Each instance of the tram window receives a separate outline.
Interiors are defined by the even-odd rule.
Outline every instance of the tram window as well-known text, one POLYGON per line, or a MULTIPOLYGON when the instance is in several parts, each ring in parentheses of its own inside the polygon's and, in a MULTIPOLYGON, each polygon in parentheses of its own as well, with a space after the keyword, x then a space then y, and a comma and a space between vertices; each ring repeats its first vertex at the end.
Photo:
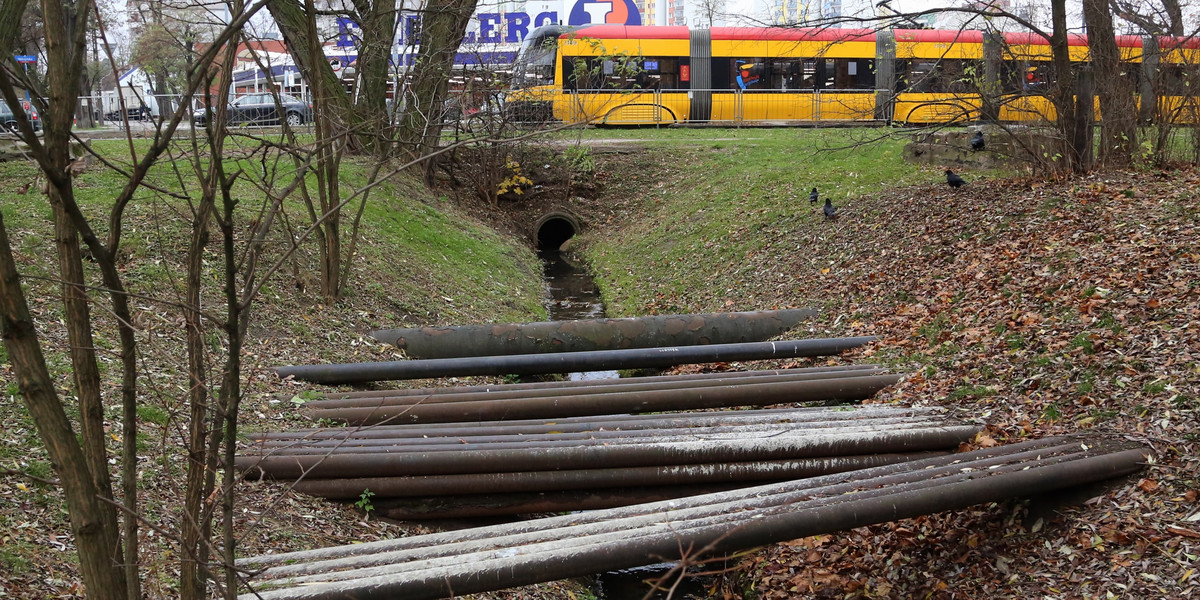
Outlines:
POLYGON ((1158 70, 1158 78, 1160 82, 1161 95, 1174 96, 1195 95, 1195 90, 1200 88, 1200 65, 1160 64, 1158 70))
POLYGON ((577 64, 581 69, 586 68, 579 60, 565 59, 563 62, 563 86, 565 90, 578 90, 580 77, 576 72, 577 64))
POLYGON ((973 60, 941 60, 942 73, 941 80, 943 87, 942 91, 954 93, 979 93, 979 81, 983 75, 983 66, 981 61, 973 60))
POLYGON ((572 90, 621 89, 634 88, 638 86, 641 72, 640 64, 625 59, 615 60, 608 58, 587 57, 564 61, 564 71, 565 87, 572 90))
POLYGON ((1124 62, 1120 62, 1119 67, 1120 77, 1129 81, 1130 89, 1136 91, 1140 89, 1141 67, 1140 63, 1124 62))
POLYGON ((1006 60, 1001 63, 1000 76, 1000 80, 1001 88, 1004 93, 1010 93, 1023 91, 1023 82, 1025 70, 1028 63, 1025 61, 1018 61, 1006 60))
POLYGON ((688 89, 689 86, 685 83, 681 85, 680 76, 680 59, 676 57, 656 57, 644 59, 642 63, 643 75, 642 87, 649 89, 663 89, 667 90, 688 89))
POLYGON ((1002 81, 1005 91, 1012 92, 1044 92, 1055 80, 1053 65, 1052 61, 1031 61, 1019 60, 1017 61, 1004 61, 1002 69, 1002 81))
POLYGON ((904 69, 897 69, 897 73, 903 73, 897 86, 898 90, 917 93, 949 93, 974 91, 974 85, 965 69, 964 60, 917 60, 897 61, 897 66, 904 69))
POLYGON ((733 72, 733 58, 715 57, 711 59, 711 87, 715 90, 726 90, 731 89, 735 85, 731 76, 733 72))
POLYGON ((730 86, 734 89, 752 90, 767 89, 770 83, 769 79, 763 79, 767 72, 766 63, 763 58, 746 57, 733 59, 731 63, 730 86))
POLYGON ((563 65, 565 88, 573 90, 618 89, 687 89, 686 85, 681 86, 679 70, 679 57, 623 58, 618 59, 590 57, 564 61, 563 65))
POLYGON ((847 89, 875 89, 875 71, 874 60, 870 59, 842 59, 838 62, 844 62, 846 66, 847 89))
POLYGON ((771 88, 787 91, 806 90, 810 91, 815 87, 816 81, 815 76, 816 72, 815 61, 811 59, 781 59, 771 62, 771 88))
POLYGON ((823 63, 822 88, 827 89, 841 90, 864 89, 874 89, 875 85, 874 60, 870 59, 824 59, 823 63))

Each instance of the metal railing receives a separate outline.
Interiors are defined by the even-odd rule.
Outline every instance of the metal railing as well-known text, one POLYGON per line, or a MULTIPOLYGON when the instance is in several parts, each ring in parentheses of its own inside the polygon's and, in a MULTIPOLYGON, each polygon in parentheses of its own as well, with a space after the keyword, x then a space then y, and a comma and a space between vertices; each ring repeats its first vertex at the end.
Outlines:
MULTIPOLYGON (((143 94, 125 91, 124 96, 124 109, 129 122, 138 122, 159 121, 165 116, 170 117, 184 102, 184 96, 180 94, 143 94)), ((121 114, 122 107, 120 98, 115 91, 106 91, 99 95, 78 96, 75 114, 82 115, 90 115, 94 123, 99 126, 124 125, 127 121, 121 114)), ((186 103, 184 123, 191 123, 190 113, 206 106, 201 96, 193 96, 186 103)), ((307 94, 283 93, 305 102, 311 102, 307 94)))
MULTIPOLYGON (((561 103, 556 114, 564 115, 566 121, 614 125, 667 125, 681 123, 738 126, 750 124, 799 124, 832 121, 836 122, 885 120, 890 116, 891 92, 887 90, 863 89, 789 90, 694 89, 688 90, 638 89, 581 89, 555 94, 555 101, 561 103), (692 109, 692 103, 701 96, 707 100, 710 109, 706 118, 700 117, 692 109), (876 106, 881 91, 888 100, 882 112, 876 106)), ((174 94, 143 95, 126 93, 124 107, 131 122, 157 120, 174 112, 183 100, 183 96, 174 94)), ((120 114, 121 105, 115 92, 107 92, 100 95, 79 96, 77 115, 89 114, 95 124, 102 126, 123 125, 126 121, 120 114)), ((523 118, 507 113, 507 121, 527 125, 535 125, 546 122, 545 118, 523 118)), ((204 107, 203 100, 193 96, 188 104, 188 112, 204 107)))
POLYGON ((882 91, 890 100, 890 91, 871 89, 776 90, 709 89, 705 90, 645 90, 581 89, 566 91, 559 99, 566 103, 559 111, 566 121, 613 125, 628 124, 668 124, 684 122, 739 125, 750 123, 787 123, 827 121, 874 121, 891 112, 878 110, 877 99, 882 91), (707 116, 693 110, 692 103, 701 99, 709 104, 707 116))

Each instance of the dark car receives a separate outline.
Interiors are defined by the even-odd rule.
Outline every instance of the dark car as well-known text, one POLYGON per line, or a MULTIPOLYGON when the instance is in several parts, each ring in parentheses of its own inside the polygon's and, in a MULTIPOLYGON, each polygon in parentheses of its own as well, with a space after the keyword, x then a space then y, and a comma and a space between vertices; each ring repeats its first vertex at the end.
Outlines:
MULTIPOLYGON (((6 102, 0 99, 0 125, 5 131, 12 132, 18 131, 18 123, 16 113, 10 108, 6 102)), ((41 130, 41 125, 39 117, 36 111, 27 102, 23 103, 24 113, 29 120, 34 131, 41 130)))
MULTIPOLYGON (((275 95, 270 93, 255 93, 241 96, 232 101, 227 108, 227 124, 263 125, 278 124, 285 120, 290 126, 299 126, 312 120, 312 105, 287 94, 278 94, 279 105, 277 107, 275 95), (281 120, 280 109, 283 115, 281 120)), ((212 109, 202 109, 193 113, 193 122, 196 126, 205 127, 211 119, 212 109)))
MULTIPOLYGON (((129 121, 135 121, 148 120, 152 118, 152 110, 147 106, 126 106, 125 111, 129 121)), ((105 113, 104 118, 109 121, 121 121, 125 120, 121 110, 119 109, 105 113)))

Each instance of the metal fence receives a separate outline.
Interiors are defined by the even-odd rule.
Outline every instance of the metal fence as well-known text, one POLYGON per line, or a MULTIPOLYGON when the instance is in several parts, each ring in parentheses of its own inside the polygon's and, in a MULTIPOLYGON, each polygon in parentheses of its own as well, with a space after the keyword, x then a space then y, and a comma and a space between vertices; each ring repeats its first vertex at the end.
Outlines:
POLYGON ((764 123, 793 124, 822 121, 868 121, 885 120, 891 115, 877 107, 881 105, 886 109, 891 94, 890 90, 854 89, 801 90, 796 91, 723 89, 691 90, 627 90, 595 89, 566 91, 556 100, 563 103, 558 112, 565 121, 609 125, 703 123, 733 126, 764 123))
MULTIPOLYGON (((563 91, 554 95, 558 114, 567 122, 600 125, 670 125, 680 123, 734 126, 770 124, 799 125, 821 122, 870 122, 890 119, 892 94, 889 90, 861 89, 800 90, 796 91, 723 89, 691 90, 628 90, 596 89, 563 91)), ((127 89, 120 98, 114 90, 78 98, 77 115, 88 115, 96 125, 122 125, 127 122, 158 120, 175 112, 185 100, 182 95, 170 94, 144 95, 127 89), (123 99, 125 115, 121 113, 123 99)), ((515 117, 513 113, 504 113, 509 122, 534 126, 552 121, 548 112, 544 115, 515 117)), ((192 97, 187 102, 186 113, 205 107, 202 97, 192 97)), ((483 111, 482 116, 500 119, 502 111, 498 108, 493 111, 483 111)))
MULTIPOLYGON (((206 106, 202 96, 193 96, 185 101, 185 96, 178 94, 144 94, 131 90, 123 90, 120 97, 116 91, 106 91, 98 95, 79 96, 77 100, 76 114, 80 116, 90 116, 94 123, 100 125, 123 125, 126 121, 125 116, 131 121, 157 121, 174 114, 182 105, 186 105, 183 122, 187 123, 191 121, 190 115, 193 111, 200 110, 206 106), (124 117, 121 110, 125 111, 124 117)), ((311 102, 307 94, 283 93, 304 102, 311 102)))

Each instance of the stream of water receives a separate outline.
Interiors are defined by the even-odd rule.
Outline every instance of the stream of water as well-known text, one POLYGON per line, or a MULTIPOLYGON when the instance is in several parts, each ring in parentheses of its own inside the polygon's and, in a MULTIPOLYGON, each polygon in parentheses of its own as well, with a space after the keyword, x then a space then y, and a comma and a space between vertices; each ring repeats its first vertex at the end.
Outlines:
MULTIPOLYGON (((545 303, 551 321, 605 318, 605 308, 599 289, 589 272, 583 267, 573 263, 559 251, 541 250, 539 256, 543 262, 543 272, 549 293, 545 303)), ((675 565, 671 564, 659 564, 598 574, 594 590, 598 600, 637 600, 645 597, 652 590, 645 581, 656 581, 668 574, 675 565)), ((678 587, 671 600, 688 600, 705 597, 703 582, 693 578, 687 578, 678 587)), ((569 374, 571 380, 619 378, 618 372, 612 370, 569 374)), ((668 596, 667 592, 662 591, 649 595, 650 600, 665 600, 668 596)))
MULTIPOLYGON (((543 250, 538 253, 543 263, 543 272, 549 293, 545 304, 551 321, 604 318, 605 314, 605 307, 599 290, 590 274, 585 268, 576 265, 560 252, 543 250)), ((620 377, 617 371, 607 370, 592 372, 580 372, 568 374, 570 381, 582 380, 607 379, 620 377)))

